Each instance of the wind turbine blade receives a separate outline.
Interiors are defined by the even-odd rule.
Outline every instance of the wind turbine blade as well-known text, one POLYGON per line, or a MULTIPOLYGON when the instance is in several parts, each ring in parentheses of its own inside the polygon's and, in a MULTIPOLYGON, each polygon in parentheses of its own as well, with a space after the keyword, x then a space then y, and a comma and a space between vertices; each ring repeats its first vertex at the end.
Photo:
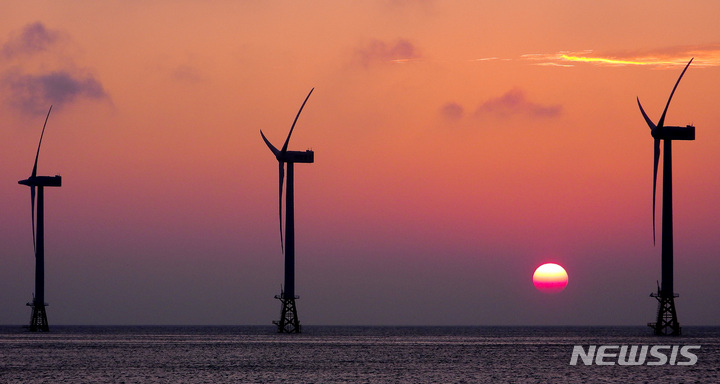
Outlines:
POLYGON ((291 135, 294 129, 294 127, 307 101, 312 93, 314 89, 313 87, 302 104, 295 118, 291 127, 291 129, 283 146, 281 152, 284 153, 288 150, 287 149, 291 135))
POLYGON ((658 127, 663 127, 666 114, 668 108, 671 100, 678 85, 684 74, 694 58, 691 58, 691 59, 686 66, 679 77, 672 91, 665 108, 661 117, 658 123, 658 127))
POLYGON ((35 220, 35 188, 36 188, 33 184, 31 187, 31 219, 32 223, 33 245, 35 257, 37 255, 36 252, 36 241, 35 220))
MULTIPOLYGON (((656 206, 656 193, 657 177, 658 167, 660 152, 660 139, 654 139, 654 162, 653 185, 653 192, 652 196, 653 202, 653 243, 655 246, 656 232, 655 224, 656 206)), ((647 115, 644 110, 638 98, 637 99, 638 105, 643 116, 646 122, 649 126, 653 134, 657 127, 647 115)))
POLYGON ((646 122, 652 131, 656 128, 656 126, 648 116, 645 112, 639 100, 639 96, 637 99, 637 101, 638 105, 643 116, 646 122))
POLYGON ((284 163, 281 161, 279 161, 279 223, 280 231, 281 245, 281 249, 284 255, 283 231, 282 226, 283 222, 282 217, 282 197, 283 193, 284 173, 284 163))
POLYGON ((45 123, 44 123, 39 142, 33 169, 32 173, 32 177, 35 177, 37 172, 37 166, 40 148, 44 134, 44 133, 49 116, 52 109, 52 104, 51 106, 46 117, 45 123))
MULTIPOLYGON (((656 236, 656 193, 657 177, 658 169, 660 154, 660 139, 654 139, 654 162, 653 185, 653 243, 655 246, 656 236)), ((668 166, 667 164, 663 166, 668 166)))
POLYGON ((277 156, 279 152, 279 150, 271 144, 267 138, 264 135, 262 131, 263 130, 260 130, 261 134, 262 137, 267 146, 269 147, 273 154, 277 156))

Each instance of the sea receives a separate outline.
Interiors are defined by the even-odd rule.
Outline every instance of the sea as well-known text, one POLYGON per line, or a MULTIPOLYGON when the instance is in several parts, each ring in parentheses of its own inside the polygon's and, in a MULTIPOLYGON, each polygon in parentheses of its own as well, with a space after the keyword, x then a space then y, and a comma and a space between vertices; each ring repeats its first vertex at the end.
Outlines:
POLYGON ((505 326, 425 327, 304 326, 301 334, 278 334, 272 326, 52 326, 50 333, 31 333, 19 326, 0 326, 0 383, 370 383, 720 383, 720 327, 683 327, 683 337, 654 337, 647 327, 510 327, 505 326), (664 359, 650 357, 641 365, 618 365, 616 356, 620 346, 656 346, 666 356, 664 365, 649 365, 652 360, 657 364, 664 359), (588 365, 578 358, 575 365, 570 364, 574 349, 580 345, 587 354, 591 346, 599 347, 607 346, 600 366, 593 361, 588 365), (697 360, 691 365, 679 365, 692 362, 688 354, 671 356, 672 347, 686 347, 697 360))

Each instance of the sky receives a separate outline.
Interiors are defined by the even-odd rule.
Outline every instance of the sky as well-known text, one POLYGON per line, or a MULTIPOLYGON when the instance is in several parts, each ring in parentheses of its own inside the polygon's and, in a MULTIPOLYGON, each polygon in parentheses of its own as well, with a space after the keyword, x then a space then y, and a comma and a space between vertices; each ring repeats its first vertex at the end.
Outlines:
MULTIPOLYGON (((295 165, 296 289, 299 320, 304 325, 643 325, 654 320, 658 302, 649 296, 660 278, 660 243, 652 245, 652 139, 635 97, 656 123, 682 68, 694 57, 672 100, 665 124, 696 126, 696 140, 673 143, 676 308, 681 325, 720 325, 720 205, 713 202, 720 194, 720 86, 720 4, 716 1, 476 1, 322 1, 142 1, 10 2, 0 14, 0 324, 27 324, 34 287, 34 262, 28 187, 16 184, 30 175, 45 114, 53 105, 38 162, 38 175, 62 175, 62 187, 45 189, 46 297, 49 325, 268 325, 279 317, 283 262, 278 221, 277 162, 260 137, 260 130, 280 148, 307 93, 315 88, 296 124, 289 150, 314 150, 315 163, 295 165), (532 272, 547 261, 566 268, 570 280, 564 291, 550 295, 533 288, 532 272)), ((658 239, 661 195, 658 191, 658 239)))

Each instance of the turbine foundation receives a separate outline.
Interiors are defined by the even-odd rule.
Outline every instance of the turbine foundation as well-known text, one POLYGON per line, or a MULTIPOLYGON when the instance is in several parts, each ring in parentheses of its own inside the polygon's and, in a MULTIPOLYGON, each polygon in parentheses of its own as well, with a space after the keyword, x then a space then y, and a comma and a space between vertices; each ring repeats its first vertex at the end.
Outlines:
POLYGON ((42 303, 35 302, 31 303, 27 303, 27 305, 32 307, 31 315, 31 319, 29 327, 29 332, 49 332, 49 326, 46 314, 45 308, 46 304, 42 303))
POLYGON ((655 323, 647 323, 653 330, 655 336, 677 336, 681 335, 681 328, 677 318, 675 307, 674 298, 678 297, 678 294, 674 294, 668 295, 664 294, 660 291, 657 293, 651 293, 650 296, 655 297, 658 301, 658 305, 657 318, 655 323))
POLYGON ((297 313, 295 300, 300 298, 296 296, 287 299, 284 294, 276 295, 275 298, 280 300, 282 304, 280 320, 278 321, 273 321, 273 324, 277 325, 278 329, 278 333, 301 333, 301 328, 297 313))

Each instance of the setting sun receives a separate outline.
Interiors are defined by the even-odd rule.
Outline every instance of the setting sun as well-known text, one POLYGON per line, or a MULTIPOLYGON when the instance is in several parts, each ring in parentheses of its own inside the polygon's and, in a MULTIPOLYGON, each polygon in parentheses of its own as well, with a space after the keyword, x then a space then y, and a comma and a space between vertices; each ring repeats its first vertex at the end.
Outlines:
POLYGON ((547 263, 538 267, 533 274, 533 283, 538 290, 548 293, 553 293, 562 291, 568 285, 568 274, 562 266, 554 263, 547 263))

